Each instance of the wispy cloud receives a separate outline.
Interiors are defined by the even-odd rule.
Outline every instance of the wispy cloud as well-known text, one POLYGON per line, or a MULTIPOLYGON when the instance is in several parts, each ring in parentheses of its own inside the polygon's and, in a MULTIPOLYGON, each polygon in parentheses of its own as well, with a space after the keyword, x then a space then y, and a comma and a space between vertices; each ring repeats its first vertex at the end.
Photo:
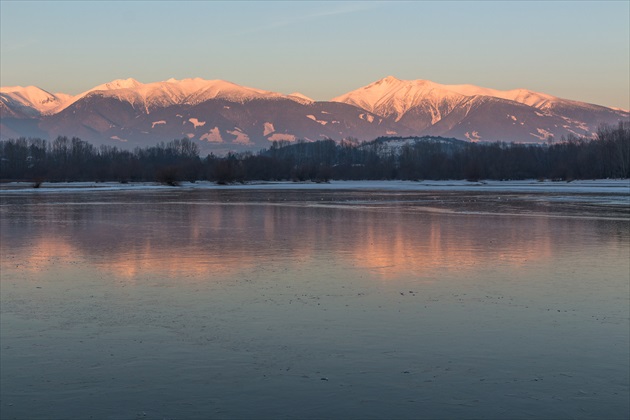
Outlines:
POLYGON ((40 42, 36 39, 26 39, 15 42, 2 42, 1 47, 2 53, 9 53, 25 49, 40 42))
POLYGON ((246 30, 241 32, 241 34, 251 34, 290 26, 302 23, 314 21, 340 15, 351 14, 368 10, 372 10, 381 7, 385 2, 346 2, 342 3, 332 2, 318 2, 321 6, 323 10, 316 10, 301 14, 296 14, 292 16, 279 16, 272 21, 269 21, 259 26, 251 27, 246 30))

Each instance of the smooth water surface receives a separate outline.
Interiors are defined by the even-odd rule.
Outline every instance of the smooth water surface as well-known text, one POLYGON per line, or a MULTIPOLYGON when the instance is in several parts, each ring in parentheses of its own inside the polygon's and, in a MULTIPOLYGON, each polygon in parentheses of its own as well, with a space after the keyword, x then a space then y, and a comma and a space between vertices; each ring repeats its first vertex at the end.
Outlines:
POLYGON ((27 193, 3 194, 0 208, 1 236, 0 413, 2 418, 454 418, 627 418, 629 414, 629 357, 630 209, 602 196, 475 192, 158 190, 27 193))

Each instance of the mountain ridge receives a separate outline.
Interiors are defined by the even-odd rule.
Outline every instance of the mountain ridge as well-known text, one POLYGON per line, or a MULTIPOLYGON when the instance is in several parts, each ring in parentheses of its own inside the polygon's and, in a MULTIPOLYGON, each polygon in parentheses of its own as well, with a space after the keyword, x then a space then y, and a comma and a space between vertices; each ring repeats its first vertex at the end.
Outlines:
POLYGON ((628 111, 566 99, 525 89, 516 89, 504 91, 467 84, 445 85, 426 80, 403 80, 389 76, 326 101, 315 101, 300 93, 285 94, 243 86, 224 80, 207 80, 199 78, 143 83, 131 78, 113 80, 76 95, 54 94, 34 86, 13 86, 0 88, 0 139, 18 136, 41 136, 50 138, 59 135, 78 136, 101 144, 142 145, 184 137, 196 140, 207 149, 253 149, 265 147, 275 140, 293 141, 300 139, 311 141, 327 138, 339 140, 349 137, 368 140, 385 135, 440 135, 475 141, 540 142, 569 135, 593 137, 600 124, 612 124, 630 119, 628 111))

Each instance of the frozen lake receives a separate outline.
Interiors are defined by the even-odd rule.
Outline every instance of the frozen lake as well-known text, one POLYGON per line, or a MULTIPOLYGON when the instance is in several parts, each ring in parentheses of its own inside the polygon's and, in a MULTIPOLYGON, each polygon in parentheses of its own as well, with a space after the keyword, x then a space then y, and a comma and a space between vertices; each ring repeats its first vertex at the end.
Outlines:
POLYGON ((1 418, 157 418, 627 418, 630 414, 630 193, 627 182, 607 181, 599 183, 487 184, 384 184, 334 183, 321 186, 275 185, 217 188, 199 183, 182 188, 107 185, 51 186, 37 190, 14 184, 0 191, 0 346, 0 408, 1 418))

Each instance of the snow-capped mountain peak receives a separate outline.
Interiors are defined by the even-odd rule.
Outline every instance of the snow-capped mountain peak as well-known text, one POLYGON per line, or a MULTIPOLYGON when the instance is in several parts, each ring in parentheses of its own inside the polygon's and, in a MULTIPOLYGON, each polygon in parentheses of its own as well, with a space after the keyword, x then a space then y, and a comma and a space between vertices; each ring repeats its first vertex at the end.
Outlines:
POLYGON ((310 103, 316 102, 314 100, 299 92, 294 92, 288 95, 288 96, 293 99, 297 99, 299 101, 297 102, 310 103))
POLYGON ((288 95, 239 85, 225 80, 206 80, 201 78, 171 79, 144 84, 134 79, 118 79, 95 87, 76 96, 54 94, 33 86, 2 87, 0 91, 0 138, 32 137, 53 138, 58 135, 80 136, 87 140, 107 144, 123 142, 129 146, 186 137, 208 147, 263 147, 271 141, 314 140, 324 138, 339 140, 348 137, 370 140, 380 136, 406 136, 429 135, 481 141, 543 142, 569 135, 595 137, 600 124, 616 124, 630 119, 627 111, 572 101, 525 89, 499 90, 471 85, 445 85, 426 80, 401 80, 391 75, 329 101, 317 102, 297 92, 288 95))
POLYGON ((430 102, 435 107, 439 107, 441 102, 445 100, 454 103, 461 100, 462 95, 447 89, 442 85, 426 80, 401 80, 392 76, 388 76, 364 87, 332 99, 332 101, 352 104, 384 117, 394 116, 398 120, 409 110, 425 102, 430 102))
POLYGON ((54 112, 62 105, 69 100, 70 95, 62 94, 53 94, 35 86, 12 86, 0 88, 0 99, 6 106, 20 109, 26 115, 32 116, 49 114, 54 112))
POLYGON ((374 83, 379 84, 397 83, 402 81, 401 80, 391 75, 389 75, 384 78, 379 80, 374 83))
POLYGON ((90 91, 112 90, 125 89, 130 89, 137 88, 143 85, 143 84, 132 78, 126 79, 117 79, 108 83, 102 84, 90 89, 90 91))
MULTIPOLYGON (((332 101, 346 103, 361 107, 382 116, 393 116, 399 121, 405 113, 414 108, 421 106, 433 113, 437 113, 440 108, 451 109, 458 104, 476 98, 483 97, 506 100, 525 105, 544 111, 555 106, 577 106, 583 108, 602 109, 598 106, 559 98, 548 94, 536 92, 522 88, 504 91, 467 84, 457 85, 445 85, 425 80, 400 80, 390 75, 368 85, 332 99, 332 101)), ((437 122, 434 117, 432 123, 437 122)))
POLYGON ((200 78, 188 78, 180 80, 173 78, 164 81, 143 84, 134 79, 118 79, 95 87, 74 97, 70 103, 65 103, 66 107, 84 97, 92 95, 115 98, 121 101, 129 103, 136 107, 144 108, 148 113, 152 108, 185 104, 192 105, 213 99, 224 99, 229 101, 243 103, 251 100, 260 99, 266 100, 273 99, 288 99, 302 103, 314 102, 309 98, 301 94, 284 95, 274 92, 243 86, 227 81, 218 79, 214 80, 207 80, 200 78))
POLYGON ((450 90, 466 96, 487 96, 509 100, 538 108, 542 108, 549 103, 561 101, 563 100, 554 96, 521 88, 505 91, 481 87, 467 84, 465 85, 442 85, 446 88, 450 90))
POLYGON ((197 103, 211 99, 225 99, 237 102, 243 102, 255 99, 266 99, 279 98, 284 96, 278 93, 243 86, 224 80, 206 80, 197 78, 195 79, 185 79, 177 82, 178 86, 185 92, 191 101, 197 103))
POLYGON ((116 98, 120 101, 129 103, 136 108, 143 109, 148 113, 153 109, 173 105, 193 105, 213 99, 224 99, 229 101, 242 103, 257 99, 289 99, 301 103, 306 102, 304 98, 267 91, 243 86, 224 80, 207 80, 200 78, 188 78, 180 80, 172 78, 164 81, 144 84, 134 79, 118 79, 95 87, 66 101, 61 109, 68 107, 73 103, 85 97, 96 95, 102 97, 116 98))

